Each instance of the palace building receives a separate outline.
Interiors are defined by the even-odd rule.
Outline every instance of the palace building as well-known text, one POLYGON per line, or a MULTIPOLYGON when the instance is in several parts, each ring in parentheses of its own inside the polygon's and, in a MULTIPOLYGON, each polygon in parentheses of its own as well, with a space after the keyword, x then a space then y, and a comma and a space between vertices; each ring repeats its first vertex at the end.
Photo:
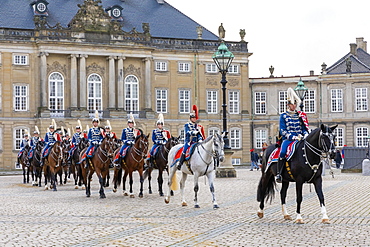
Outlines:
MULTIPOLYGON (((44 136, 53 118, 59 128, 70 129, 72 133, 79 119, 84 127, 90 125, 96 109, 103 127, 109 119, 113 130, 120 137, 121 130, 127 126, 127 119, 129 112, 134 114, 137 127, 149 134, 154 127, 159 113, 163 113, 165 122, 164 127, 174 135, 183 137, 183 126, 189 119, 189 114, 194 103, 198 106, 201 122, 208 134, 222 131, 222 93, 220 81, 221 76, 212 58, 220 43, 219 35, 213 33, 162 0, 23 0, 2 2, 0 13, 0 170, 14 169, 17 156, 24 133, 32 134, 36 125, 41 131, 40 137, 44 136)), ((242 31, 240 41, 224 41, 235 57, 227 76, 227 113, 230 144, 233 151, 233 164, 241 164, 249 162, 249 150, 252 144, 250 137, 252 133, 252 103, 248 72, 249 51, 242 31)), ((220 24, 215 19, 215 26, 220 24)))

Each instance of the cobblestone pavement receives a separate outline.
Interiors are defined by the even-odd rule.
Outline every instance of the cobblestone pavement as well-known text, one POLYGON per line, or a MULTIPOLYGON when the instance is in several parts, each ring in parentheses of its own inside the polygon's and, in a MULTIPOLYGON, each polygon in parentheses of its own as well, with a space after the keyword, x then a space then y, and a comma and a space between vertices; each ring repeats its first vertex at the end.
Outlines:
MULTIPOLYGON (((283 219, 278 193, 271 204, 266 204, 265 218, 259 219, 256 214, 258 206, 256 199, 256 189, 260 176, 260 172, 247 169, 237 169, 237 178, 216 178, 215 184, 217 200, 220 208, 215 211, 212 207, 210 192, 204 178, 200 178, 199 209, 193 208, 193 179, 189 177, 186 186, 186 195, 189 206, 181 207, 180 191, 176 191, 169 204, 164 204, 164 198, 157 194, 156 170, 153 175, 153 194, 149 195, 146 188, 143 198, 122 196, 122 186, 117 193, 112 193, 112 186, 105 189, 107 198, 99 199, 97 176, 93 176, 91 198, 86 198, 83 189, 75 189, 72 181, 58 187, 58 191, 45 191, 43 187, 33 187, 29 184, 23 184, 21 175, 1 176, 0 191, 1 208, 0 213, 0 246, 165 246, 370 246, 370 201, 369 197, 370 187, 369 182, 370 178, 357 174, 343 174, 336 170, 334 178, 326 173, 323 183, 327 209, 331 224, 327 225, 322 224, 318 199, 313 187, 307 184, 304 185, 304 196, 301 213, 306 224, 300 225, 283 219)), ((295 195, 294 184, 291 184, 287 200, 287 210, 295 219, 295 195)), ((138 176, 135 172, 134 191, 138 195, 138 176)), ((145 188, 149 185, 146 179, 145 188)))

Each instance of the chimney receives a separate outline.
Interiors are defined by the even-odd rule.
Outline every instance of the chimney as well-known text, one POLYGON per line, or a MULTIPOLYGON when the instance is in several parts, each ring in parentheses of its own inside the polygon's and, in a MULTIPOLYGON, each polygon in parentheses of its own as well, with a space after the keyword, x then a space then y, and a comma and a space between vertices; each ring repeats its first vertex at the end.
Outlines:
POLYGON ((350 46, 350 52, 351 54, 356 56, 357 54, 356 49, 357 51, 357 44, 353 43, 351 43, 350 46))
POLYGON ((309 71, 310 76, 313 76, 314 75, 314 71, 312 70, 309 71))
POLYGON ((363 49, 366 53, 367 51, 367 42, 363 40, 365 39, 362 37, 358 37, 360 38, 356 38, 356 41, 357 47, 363 49))

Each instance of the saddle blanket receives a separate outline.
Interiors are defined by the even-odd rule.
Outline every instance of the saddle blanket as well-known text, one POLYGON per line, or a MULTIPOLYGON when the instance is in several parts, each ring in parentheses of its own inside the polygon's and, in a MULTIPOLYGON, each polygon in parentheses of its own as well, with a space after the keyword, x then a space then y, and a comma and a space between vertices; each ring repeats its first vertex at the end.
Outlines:
MULTIPOLYGON (((270 163, 276 162, 278 161, 281 149, 281 147, 277 147, 279 148, 274 149, 272 153, 270 155, 268 159, 266 170, 272 164, 270 163)), ((288 162, 293 155, 295 150, 296 145, 298 142, 299 141, 294 141, 288 146, 286 155, 285 157, 288 162)))
MULTIPOLYGON (((185 155, 185 159, 186 161, 189 160, 194 151, 194 150, 198 143, 195 143, 193 144, 186 150, 185 155)), ((183 154, 183 148, 185 147, 182 147, 178 149, 175 155, 174 160, 171 166, 172 167, 181 157, 182 152, 183 154)))

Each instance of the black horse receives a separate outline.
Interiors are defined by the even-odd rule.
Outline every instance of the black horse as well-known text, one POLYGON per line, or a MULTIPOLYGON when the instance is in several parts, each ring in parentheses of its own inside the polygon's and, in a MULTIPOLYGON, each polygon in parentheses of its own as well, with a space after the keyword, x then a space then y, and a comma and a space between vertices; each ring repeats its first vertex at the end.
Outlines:
POLYGON ((34 149, 32 159, 30 163, 33 167, 33 170, 35 178, 33 182, 33 186, 37 186, 41 187, 42 179, 42 167, 40 166, 41 162, 42 150, 44 146, 44 142, 42 141, 38 141, 34 149))
MULTIPOLYGON (((296 197, 297 207, 296 212, 297 214, 296 223, 303 223, 300 211, 302 199, 302 187, 305 182, 314 184, 315 190, 319 198, 323 223, 330 223, 327 215, 324 201, 324 197, 322 189, 322 164, 321 159, 330 153, 330 158, 334 158, 335 152, 334 138, 335 138, 333 131, 337 126, 329 127, 322 124, 321 127, 314 130, 303 140, 298 143, 294 154, 290 160, 288 161, 281 174, 283 179, 280 194, 283 214, 285 219, 292 220, 286 209, 286 200, 287 190, 289 186, 289 182, 296 182, 296 197)), ((264 203, 273 198, 275 191, 275 176, 277 172, 277 163, 275 162, 268 166, 267 165, 269 157, 275 148, 275 145, 270 145, 264 152, 262 160, 262 175, 258 186, 257 197, 257 201, 260 202, 258 213, 257 215, 262 219, 263 215, 264 203)))
POLYGON ((158 179, 157 177, 159 195, 164 196, 162 185, 163 185, 163 173, 164 169, 167 173, 167 175, 169 175, 168 166, 167 168, 168 158, 168 154, 171 148, 178 144, 179 143, 179 139, 180 138, 171 136, 168 140, 165 145, 159 145, 158 148, 156 155, 149 160, 146 161, 147 165, 147 167, 144 173, 144 180, 147 176, 148 177, 149 187, 148 186, 149 192, 149 194, 152 194, 151 181, 151 174, 153 169, 158 169, 158 179))

